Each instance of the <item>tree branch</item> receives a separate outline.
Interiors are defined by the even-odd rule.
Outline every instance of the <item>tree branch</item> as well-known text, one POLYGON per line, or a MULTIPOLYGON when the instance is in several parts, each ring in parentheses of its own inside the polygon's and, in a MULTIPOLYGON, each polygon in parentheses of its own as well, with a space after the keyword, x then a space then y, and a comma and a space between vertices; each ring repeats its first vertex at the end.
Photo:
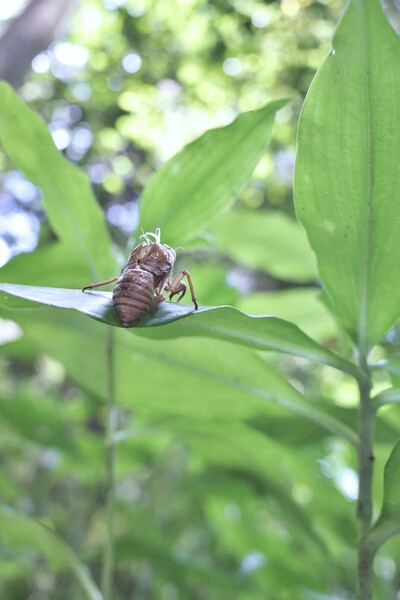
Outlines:
POLYGON ((54 38, 57 31, 72 11, 77 0, 32 0, 21 14, 13 21, 0 39, 0 78, 9 82, 14 88, 18 88, 23 82, 26 74, 30 69, 32 60, 36 55, 45 50, 54 38))

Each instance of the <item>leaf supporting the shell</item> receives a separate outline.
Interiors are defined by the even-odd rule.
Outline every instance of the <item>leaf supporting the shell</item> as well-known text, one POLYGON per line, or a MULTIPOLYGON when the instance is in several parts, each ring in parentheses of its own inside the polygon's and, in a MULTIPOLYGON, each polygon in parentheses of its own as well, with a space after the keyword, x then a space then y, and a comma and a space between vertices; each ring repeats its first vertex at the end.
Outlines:
MULTIPOLYGON (((305 334, 294 324, 279 318, 268 316, 250 316, 232 307, 202 307, 197 311, 191 306, 164 301, 144 316, 132 330, 138 332, 146 330, 146 336, 158 339, 180 337, 211 337, 262 350, 273 350, 305 358, 311 361, 329 365, 357 377, 358 373, 357 367, 320 345, 305 334), (156 327, 161 325, 168 325, 167 329, 156 327)), ((77 290, 16 285, 10 284, 0 284, 0 304, 7 308, 32 308, 32 302, 60 308, 77 310, 99 321, 115 326, 121 326, 113 307, 111 293, 98 291, 84 292, 77 290)))

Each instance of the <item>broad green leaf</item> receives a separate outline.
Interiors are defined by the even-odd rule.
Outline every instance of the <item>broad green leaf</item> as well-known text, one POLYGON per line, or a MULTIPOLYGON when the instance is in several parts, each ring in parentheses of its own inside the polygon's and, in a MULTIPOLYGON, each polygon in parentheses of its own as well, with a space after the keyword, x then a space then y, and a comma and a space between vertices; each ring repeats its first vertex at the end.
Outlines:
MULTIPOLYGON (((307 336, 295 325, 282 319, 267 316, 251 317, 232 307, 201 307, 197 312, 190 306, 167 302, 163 302, 143 317, 134 329, 138 331, 143 327, 148 329, 155 326, 170 324, 168 328, 160 328, 147 335, 156 339, 169 339, 175 337, 211 337, 262 350, 273 350, 298 356, 337 368, 354 376, 358 375, 357 367, 317 343, 307 336)), ((0 305, 11 308, 32 308, 32 301, 59 308, 74 309, 98 320, 116 326, 121 326, 112 305, 111 293, 94 291, 87 292, 60 288, 51 288, 5 284, 0 284, 0 305)))
POLYGON ((241 189, 248 180, 266 148, 269 141, 276 112, 286 104, 288 100, 281 100, 270 103, 261 109, 241 114, 234 122, 227 126, 208 131, 168 161, 151 180, 143 195, 140 212, 140 226, 146 231, 154 231, 157 227, 161 228, 163 242, 175 247, 180 246, 196 236, 204 227, 208 226, 210 220, 231 206, 241 189))
MULTIPOLYGON (((326 430, 347 440, 353 445, 357 443, 357 437, 353 429, 325 412, 318 404, 310 402, 257 353, 249 348, 228 344, 219 340, 201 339, 153 340, 118 329, 114 331, 115 346, 114 361, 117 403, 134 409, 136 414, 149 415, 178 414, 204 419, 224 418, 231 420, 267 415, 269 405, 277 405, 313 421, 326 430)), ((107 329, 78 313, 69 313, 43 308, 37 311, 11 310, 6 312, 23 328, 26 339, 64 365, 70 375, 85 388, 98 397, 105 398, 107 387, 107 372, 105 368, 107 329)))
POLYGON ((115 262, 110 253, 110 239, 107 231, 103 212, 93 196, 87 175, 81 170, 69 163, 56 148, 46 125, 40 117, 23 103, 8 84, 0 81, 0 141, 5 151, 14 163, 30 180, 42 190, 49 221, 58 238, 65 246, 73 262, 83 263, 89 267, 93 278, 110 277, 115 270, 115 262))
POLYGON ((400 403, 400 387, 391 387, 393 388, 388 388, 379 393, 373 398, 373 403, 374 401, 376 407, 378 408, 385 405, 389 404, 400 403))
MULTIPOLYGON (((343 552, 343 543, 351 547, 354 541, 355 527, 353 507, 333 485, 331 481, 322 477, 316 460, 310 460, 310 454, 295 451, 279 438, 284 425, 276 431, 276 440, 271 440, 268 436, 241 423, 227 422, 208 422, 179 418, 163 421, 150 429, 156 437, 164 428, 169 430, 207 462, 207 473, 212 472, 211 467, 220 467, 220 478, 218 482, 222 482, 228 471, 235 474, 235 481, 241 480, 253 486, 264 501, 276 503, 278 511, 278 521, 282 520, 290 531, 297 529, 302 538, 311 536, 315 539, 315 535, 320 530, 321 522, 324 522, 324 539, 326 543, 328 530, 336 539, 336 544, 339 552, 343 552), (305 505, 300 501, 298 506, 295 492, 287 494, 292 485, 299 485, 309 491, 310 495, 305 505), (313 515, 314 525, 309 520, 309 515, 313 515), (304 526, 308 528, 307 533, 300 531, 304 526), (321 497, 325 500, 321 507, 321 497), (316 519, 320 525, 315 527, 316 519)), ((238 496, 228 489, 227 494, 237 502, 238 496)), ((212 495, 212 491, 208 491, 207 497, 212 495)), ((297 423, 297 428, 303 426, 297 423)))
POLYGON ((13 548, 34 548, 45 556, 54 569, 71 569, 81 586, 86 598, 90 600, 102 600, 102 595, 90 575, 86 567, 63 541, 49 528, 37 521, 24 515, 19 514, 6 508, 0 509, 0 539, 4 547, 13 548))
POLYGON ((139 522, 133 524, 132 530, 116 541, 116 554, 118 559, 125 562, 133 559, 142 561, 146 560, 155 568, 158 574, 163 572, 171 579, 184 581, 190 577, 208 584, 212 584, 216 589, 233 590, 244 588, 248 582, 243 574, 235 573, 220 569, 213 565, 205 565, 198 557, 197 559, 189 552, 183 553, 176 543, 172 543, 171 537, 166 538, 165 534, 160 531, 155 531, 154 519, 144 519, 142 515, 139 522))
POLYGON ((153 339, 166 339, 174 337, 206 337, 219 339, 261 350, 272 350, 304 358, 311 361, 328 365, 343 371, 355 377, 359 375, 357 367, 319 344, 310 338, 291 322, 272 316, 254 316, 248 315, 232 307, 218 307, 192 313, 191 318, 177 320, 166 328, 149 329, 138 329, 137 333, 153 339))
MULTIPOLYGON (((92 281, 92 275, 90 266, 82 262, 82 258, 72 257, 69 248, 66 244, 55 242, 42 247, 29 254, 21 254, 16 256, 0 269, 0 276, 2 280, 17 284, 22 283, 32 285, 58 286, 69 287, 82 287, 92 281)), ((110 278, 116 273, 115 270, 106 275, 110 278)))
POLYGON ((302 536, 306 536, 316 544, 319 551, 324 548, 324 544, 312 523, 309 514, 292 499, 287 493, 287 479, 293 478, 296 482, 296 470, 288 466, 288 452, 280 443, 270 439, 262 433, 244 424, 235 422, 225 422, 222 428, 220 423, 199 421, 188 419, 177 418, 165 420, 152 429, 153 435, 157 435, 165 429, 170 431, 210 465, 230 470, 234 470, 238 473, 248 473, 258 478, 267 488, 269 493, 282 508, 288 521, 300 528, 302 536), (283 484, 280 468, 272 468, 271 465, 278 465, 284 461, 287 467, 286 480, 283 484))
POLYGON ((190 260, 190 257, 186 255, 183 261, 178 262, 177 271, 181 266, 189 271, 196 288, 201 294, 201 301, 202 305, 210 305, 214 306, 223 305, 230 305, 237 306, 237 301, 240 296, 239 292, 236 288, 231 286, 227 280, 227 270, 226 265, 212 261, 204 261, 190 260))
POLYGON ((377 548, 385 542, 390 537, 400 532, 400 438, 393 448, 385 465, 384 469, 383 498, 382 508, 380 516, 375 526, 371 532, 371 540, 374 547, 377 548))
POLYGON ((256 292, 243 297, 238 303, 238 307, 245 312, 258 315, 265 314, 273 314, 281 318, 286 319, 294 323, 302 329, 306 334, 319 341, 324 341, 336 338, 338 334, 337 327, 331 315, 320 298, 320 290, 310 287, 305 288, 297 288, 272 292, 256 292))
POLYGON ((317 280, 315 257, 310 247, 303 229, 296 221, 279 211, 272 212, 250 211, 241 210, 228 213, 219 219, 211 229, 217 249, 232 258, 239 263, 251 268, 262 270, 277 278, 285 280, 304 282, 317 280))
POLYGON ((297 213, 307 232, 311 245, 317 256, 320 275, 335 312, 343 325, 363 353, 380 339, 391 326, 400 312, 400 288, 396 284, 400 277, 400 214, 398 208, 400 185, 399 157, 400 153, 400 82, 399 72, 400 56, 400 41, 384 17, 379 0, 351 0, 334 36, 332 49, 316 76, 307 96, 299 123, 295 186, 295 197, 297 213))
POLYGON ((381 514, 381 519, 386 519, 395 516, 400 520, 400 438, 393 448, 386 463, 384 471, 384 489, 383 504, 381 514))
POLYGON ((72 440, 68 422, 60 407, 60 403, 54 398, 49 399, 44 397, 30 397, 21 394, 10 398, 0 398, 0 422, 2 421, 19 434, 26 439, 42 445, 60 448, 67 450, 72 448, 72 440))

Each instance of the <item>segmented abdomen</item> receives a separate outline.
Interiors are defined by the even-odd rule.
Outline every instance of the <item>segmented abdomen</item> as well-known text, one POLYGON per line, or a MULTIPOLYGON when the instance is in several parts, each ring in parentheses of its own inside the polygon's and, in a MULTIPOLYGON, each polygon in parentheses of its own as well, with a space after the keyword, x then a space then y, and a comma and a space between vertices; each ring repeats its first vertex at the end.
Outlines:
POLYGON ((154 299, 154 282, 153 277, 149 272, 138 269, 127 269, 122 272, 113 291, 113 303, 116 311, 123 325, 126 327, 139 319, 152 308, 154 299))

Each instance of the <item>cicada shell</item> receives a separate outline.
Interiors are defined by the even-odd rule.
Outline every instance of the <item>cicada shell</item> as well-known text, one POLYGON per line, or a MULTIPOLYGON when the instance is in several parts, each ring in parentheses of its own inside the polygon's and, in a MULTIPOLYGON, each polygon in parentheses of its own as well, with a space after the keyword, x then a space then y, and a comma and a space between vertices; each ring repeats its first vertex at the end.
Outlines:
POLYGON ((182 280, 185 276, 189 284, 192 298, 196 311, 198 307, 190 274, 186 271, 180 271, 171 282, 170 278, 176 258, 176 253, 174 249, 160 242, 160 232, 158 228, 155 234, 151 233, 143 234, 144 241, 133 249, 119 276, 106 281, 86 286, 83 291, 91 289, 117 281, 113 291, 113 304, 123 326, 128 327, 132 325, 158 304, 166 299, 161 292, 166 291, 170 293, 170 298, 179 293, 178 302, 184 295, 187 287, 182 280), (154 242, 150 241, 152 237, 156 238, 154 242))

